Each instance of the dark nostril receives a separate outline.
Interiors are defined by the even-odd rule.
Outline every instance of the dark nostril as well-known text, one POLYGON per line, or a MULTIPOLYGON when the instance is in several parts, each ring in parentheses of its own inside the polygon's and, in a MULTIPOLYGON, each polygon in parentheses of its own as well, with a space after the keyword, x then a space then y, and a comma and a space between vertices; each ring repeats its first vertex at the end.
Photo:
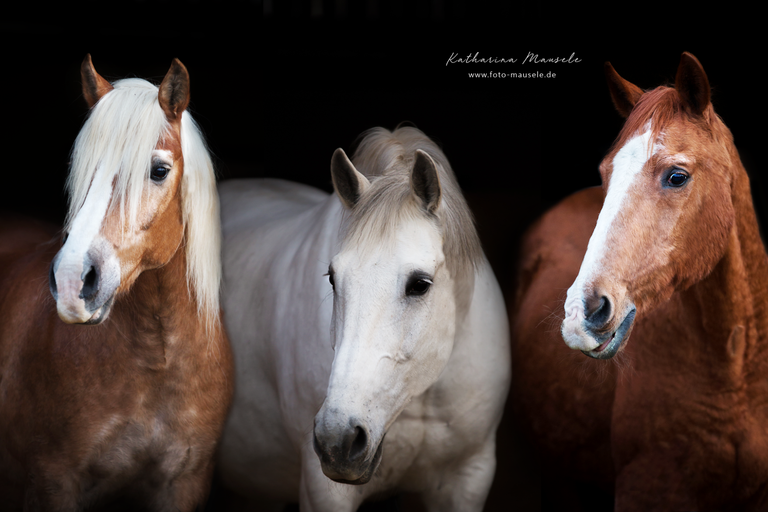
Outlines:
POLYGON ((368 445, 367 434, 363 428, 359 427, 355 427, 355 432, 353 440, 350 446, 349 455, 349 460, 351 461, 356 459, 362 456, 366 453, 367 443, 368 445))
POLYGON ((91 266, 83 281, 83 286, 80 294, 80 298, 87 300, 91 300, 96 294, 98 290, 98 280, 99 282, 98 273, 95 266, 91 266))
POLYGON ((611 303, 608 297, 595 295, 586 300, 585 315, 587 321, 595 327, 601 327, 610 320, 611 314, 611 303))
POLYGON ((585 316, 588 318, 592 317, 593 315, 604 307, 606 299, 604 296, 593 296, 585 299, 585 316))
POLYGON ((55 300, 57 300, 57 288, 54 269, 54 264, 51 264, 49 271, 49 287, 52 294, 55 300))
POLYGON ((337 423, 325 428, 321 425, 317 425, 313 432, 313 448, 323 464, 327 464, 347 466, 361 464, 369 454, 369 432, 363 424, 351 418, 346 427, 341 428, 337 423))

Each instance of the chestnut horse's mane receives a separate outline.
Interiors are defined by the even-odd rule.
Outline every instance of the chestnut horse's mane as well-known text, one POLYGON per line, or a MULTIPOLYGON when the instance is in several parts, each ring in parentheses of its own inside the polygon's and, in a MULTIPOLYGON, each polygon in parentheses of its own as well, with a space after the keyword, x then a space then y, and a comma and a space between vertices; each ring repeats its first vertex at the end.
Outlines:
POLYGON ((732 142, 729 130, 715 112, 711 103, 707 105, 701 117, 689 116, 677 91, 674 87, 660 86, 643 94, 629 115, 613 145, 613 149, 624 146, 631 138, 645 131, 649 125, 653 131, 651 135, 651 141, 657 140, 667 126, 673 121, 684 116, 688 116, 688 122, 704 123, 719 143, 732 142))
MULTIPOLYGON (((110 212, 119 207, 122 221, 131 226, 135 226, 145 188, 149 182, 152 152, 170 128, 158 100, 158 88, 144 80, 132 78, 114 82, 112 91, 102 97, 94 106, 75 141, 67 184, 70 200, 65 229, 69 230, 88 193, 98 166, 118 170, 113 190, 90 191, 99 194, 111 195, 110 212)), ((184 160, 184 174, 181 187, 187 269, 186 273, 188 286, 197 300, 198 312, 202 315, 209 330, 217 326, 219 319, 219 293, 221 278, 220 247, 221 239, 218 198, 212 161, 199 128, 188 112, 184 112, 181 121, 181 143, 184 160)))
POLYGON ((373 186, 364 192, 359 202, 354 208, 346 236, 347 240, 354 238, 357 246, 364 247, 370 236, 391 237, 400 219, 428 215, 418 203, 411 189, 410 178, 417 148, 425 151, 434 161, 437 167, 441 190, 441 205, 435 212, 437 223, 443 235, 443 247, 448 267, 453 275, 474 269, 482 259, 482 248, 474 224, 473 218, 447 159, 437 144, 415 127, 406 126, 390 131, 381 127, 368 130, 362 136, 352 160, 357 169, 370 180, 373 186))

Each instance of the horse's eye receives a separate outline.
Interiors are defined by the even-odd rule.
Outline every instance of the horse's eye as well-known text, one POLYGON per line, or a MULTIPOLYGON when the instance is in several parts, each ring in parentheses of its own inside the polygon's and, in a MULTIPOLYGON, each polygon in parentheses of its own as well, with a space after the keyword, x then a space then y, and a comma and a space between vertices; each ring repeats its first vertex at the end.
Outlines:
POLYGON ((335 289, 335 284, 333 274, 330 270, 328 274, 328 278, 329 282, 334 289, 335 289))
POLYGON ((428 279, 423 278, 410 281, 406 287, 406 296, 420 296, 425 294, 429 289, 433 282, 428 279))
POLYGON ((152 168, 150 175, 151 178, 154 182, 159 183, 165 180, 170 170, 169 168, 163 165, 159 165, 152 168))
POLYGON ((667 178, 666 183, 668 186, 677 188, 682 186, 688 181, 689 175, 685 172, 679 169, 674 169, 667 178))

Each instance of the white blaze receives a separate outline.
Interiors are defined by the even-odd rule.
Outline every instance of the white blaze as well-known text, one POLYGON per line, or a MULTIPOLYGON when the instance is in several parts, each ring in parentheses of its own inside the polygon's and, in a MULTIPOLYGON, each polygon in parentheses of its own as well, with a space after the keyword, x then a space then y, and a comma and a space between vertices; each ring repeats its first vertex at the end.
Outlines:
POLYGON ((585 319, 584 302, 584 286, 601 273, 602 261, 606 251, 606 240, 615 220, 625 203, 630 189, 651 155, 650 148, 652 132, 649 125, 643 133, 632 138, 618 151, 613 160, 613 169, 608 187, 608 191, 576 280, 568 290, 565 305, 565 319, 563 323, 562 333, 566 343, 570 348, 587 351, 594 350, 600 344, 590 336, 583 334, 582 323, 585 319))
POLYGON ((115 171, 106 171, 100 166, 95 173, 89 190, 83 205, 75 216, 66 242, 60 251, 55 266, 55 276, 58 296, 57 305, 58 313, 63 320, 74 323, 85 322, 93 315, 85 309, 85 303, 80 294, 83 285, 84 271, 84 260, 95 239, 99 233, 111 199, 112 189, 112 183, 115 171))

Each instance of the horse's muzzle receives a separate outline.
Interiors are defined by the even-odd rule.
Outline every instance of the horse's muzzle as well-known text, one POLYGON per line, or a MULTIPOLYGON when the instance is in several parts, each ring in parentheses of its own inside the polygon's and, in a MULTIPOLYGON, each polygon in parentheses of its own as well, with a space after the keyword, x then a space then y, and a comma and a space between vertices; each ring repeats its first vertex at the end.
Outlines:
POLYGON ((636 305, 626 296, 626 292, 611 293, 600 287, 593 287, 577 294, 566 302, 565 307, 566 315, 561 328, 561 333, 566 344, 572 349, 579 350, 589 357, 600 359, 608 359, 614 357, 628 339, 632 329, 636 313, 636 305))
POLYGON ((350 418, 348 423, 343 426, 334 422, 316 421, 313 438, 313 447, 320 460, 323 472, 327 477, 337 482, 346 484, 359 485, 367 483, 371 479, 381 462, 384 435, 376 445, 373 444, 369 431, 364 424, 354 418, 350 418))
POLYGON ((116 258, 111 252, 105 253, 98 248, 89 250, 84 256, 66 252, 66 243, 53 260, 49 273, 49 288, 56 303, 59 316, 65 323, 76 324, 97 324, 106 319, 113 303, 114 295, 120 280, 120 273, 116 258))

